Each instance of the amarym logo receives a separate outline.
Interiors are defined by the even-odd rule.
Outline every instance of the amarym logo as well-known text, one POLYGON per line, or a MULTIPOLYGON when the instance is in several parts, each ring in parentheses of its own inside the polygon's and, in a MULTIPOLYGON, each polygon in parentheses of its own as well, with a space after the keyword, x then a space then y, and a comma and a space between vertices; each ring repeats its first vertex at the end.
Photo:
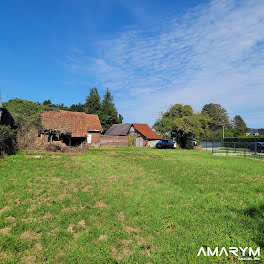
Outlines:
POLYGON ((214 249, 213 250, 209 247, 208 246, 205 250, 203 247, 201 247, 197 255, 198 256, 202 255, 201 254, 205 256, 220 256, 224 255, 228 256, 231 254, 233 254, 235 256, 239 256, 241 260, 244 259, 244 260, 248 259, 249 260, 253 260, 252 256, 254 257, 254 261, 260 259, 255 257, 260 257, 260 247, 259 247, 255 250, 254 250, 250 247, 244 247, 246 248, 238 247, 230 247, 226 249, 227 248, 223 247, 220 249, 217 247, 214 249), (250 258, 242 258, 241 259, 241 255, 244 257, 246 256, 246 252, 250 258))

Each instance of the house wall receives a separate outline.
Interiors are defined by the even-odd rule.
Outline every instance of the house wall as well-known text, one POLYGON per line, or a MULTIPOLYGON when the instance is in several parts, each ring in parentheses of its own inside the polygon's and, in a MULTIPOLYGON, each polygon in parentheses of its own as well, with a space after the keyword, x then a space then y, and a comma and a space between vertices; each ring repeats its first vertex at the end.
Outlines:
POLYGON ((128 137, 126 136, 117 136, 105 135, 101 135, 100 140, 100 145, 103 146, 128 146, 128 137))
POLYGON ((101 138, 101 133, 99 132, 89 132, 88 135, 91 135, 91 146, 100 146, 101 138))
POLYGON ((133 146, 137 146, 136 143, 137 142, 136 138, 141 138, 142 140, 143 145, 142 145, 143 147, 147 146, 147 142, 146 138, 141 135, 132 125, 129 131, 129 134, 128 134, 130 138, 135 138, 133 146))
POLYGON ((156 142, 157 143, 161 140, 148 140, 147 143, 147 147, 155 148, 154 147, 156 146, 156 142))

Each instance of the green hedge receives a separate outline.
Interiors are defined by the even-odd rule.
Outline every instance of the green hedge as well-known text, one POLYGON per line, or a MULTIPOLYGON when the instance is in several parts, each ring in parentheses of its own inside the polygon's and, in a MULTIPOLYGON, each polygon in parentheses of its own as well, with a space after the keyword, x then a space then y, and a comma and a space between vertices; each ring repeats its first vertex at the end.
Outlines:
POLYGON ((16 140, 15 131, 13 130, 8 126, 0 126, 0 156, 4 155, 5 154, 11 155, 16 153, 16 140))
POLYGON ((224 141, 227 142, 264 142, 264 136, 260 137, 262 136, 255 136, 253 137, 233 137, 225 138, 224 141))

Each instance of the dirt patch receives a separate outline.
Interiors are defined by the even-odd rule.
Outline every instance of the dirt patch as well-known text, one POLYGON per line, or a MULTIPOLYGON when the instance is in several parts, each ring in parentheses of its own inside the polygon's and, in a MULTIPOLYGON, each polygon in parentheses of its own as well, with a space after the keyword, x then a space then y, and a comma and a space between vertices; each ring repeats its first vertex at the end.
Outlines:
POLYGON ((76 226, 73 224, 69 224, 68 228, 66 230, 67 232, 72 233, 74 232, 73 228, 76 226))
POLYGON ((64 208, 60 211, 64 213, 72 211, 71 210, 71 208, 64 208))
POLYGON ((49 213, 50 212, 46 213, 43 217, 44 220, 50 220, 54 217, 49 213))
POLYGON ((7 220, 12 223, 16 221, 16 218, 15 218, 11 216, 7 217, 7 220))
POLYGON ((27 212, 31 213, 32 212, 38 207, 34 204, 32 204, 27 210, 27 212))
POLYGON ((43 248, 41 244, 42 243, 37 243, 36 242, 35 247, 38 251, 41 251, 43 248))
POLYGON ((6 228, 0 229, 0 234, 1 234, 5 235, 10 233, 11 229, 9 226, 8 228, 6 228))
POLYGON ((39 159, 41 159, 45 157, 42 155, 25 155, 26 158, 39 159))
POLYGON ((125 246, 127 246, 133 242, 133 240, 122 240, 121 243, 125 246))
POLYGON ((21 234, 21 239, 24 240, 33 240, 40 239, 41 235, 41 234, 31 231, 27 231, 21 234))
POLYGON ((20 261, 21 264, 29 264, 36 263, 36 256, 22 256, 21 260, 20 261))
MULTIPOLYGON (((86 225, 85 220, 82 220, 80 221, 76 224, 69 224, 68 228, 65 230, 70 233, 74 233, 76 230, 74 232, 74 228, 81 228, 87 230, 87 226, 86 225)), ((76 240, 79 235, 78 233, 77 233, 76 234, 75 232, 74 237, 76 240)))
POLYGON ((92 186, 87 186, 81 190, 84 192, 89 192, 92 188, 92 186))
POLYGON ((97 239, 100 241, 106 241, 108 238, 108 236, 106 235, 102 235, 97 239))
POLYGON ((82 228, 86 228, 87 227, 85 221, 86 220, 82 220, 78 222, 77 225, 78 226, 82 228))
POLYGON ((116 215, 120 221, 124 222, 126 219, 125 213, 123 212, 120 212, 116 213, 116 215))
POLYGON ((51 155, 51 158, 57 159, 55 158, 61 158, 63 156, 55 155, 51 155))
POLYGON ((107 208, 108 206, 104 203, 105 202, 101 200, 97 202, 95 206, 95 207, 100 208, 107 208))
POLYGON ((134 233, 138 234, 140 231, 140 229, 139 228, 135 228, 133 227, 127 226, 123 224, 122 226, 125 232, 130 233, 134 233))
POLYGON ((7 205, 6 207, 5 207, 1 209, 0 210, 0 216, 6 211, 10 209, 7 205))
POLYGON ((63 200, 67 198, 72 198, 72 195, 70 194, 61 194, 58 196, 57 197, 58 200, 63 200))
POLYGON ((62 179, 60 178, 55 177, 51 178, 52 183, 53 182, 60 183, 62 182, 62 179))
POLYGON ((115 249, 117 248, 112 248, 111 251, 113 257, 119 261, 125 260, 126 259, 134 253, 133 250, 132 250, 127 246, 123 248, 120 250, 115 249))

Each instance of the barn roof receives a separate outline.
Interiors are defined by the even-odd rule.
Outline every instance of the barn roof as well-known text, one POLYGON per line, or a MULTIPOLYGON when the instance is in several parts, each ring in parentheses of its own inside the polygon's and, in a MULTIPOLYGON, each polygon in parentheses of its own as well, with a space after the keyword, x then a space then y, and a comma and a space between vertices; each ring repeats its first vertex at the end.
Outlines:
POLYGON ((105 135, 120 136, 124 136, 128 135, 128 133, 130 129, 132 124, 115 124, 113 125, 112 125, 110 129, 105 133, 105 135))
POLYGON ((81 112, 58 111, 49 111, 41 114, 42 125, 46 129, 53 130, 57 130, 61 133, 71 133, 72 137, 84 137, 87 135, 87 131, 98 131, 102 132, 103 130, 99 119, 97 115, 86 114, 81 112))
POLYGON ((162 137, 160 136, 151 129, 147 124, 143 124, 133 123, 134 128, 144 136, 145 138, 150 139, 162 139, 162 137))

